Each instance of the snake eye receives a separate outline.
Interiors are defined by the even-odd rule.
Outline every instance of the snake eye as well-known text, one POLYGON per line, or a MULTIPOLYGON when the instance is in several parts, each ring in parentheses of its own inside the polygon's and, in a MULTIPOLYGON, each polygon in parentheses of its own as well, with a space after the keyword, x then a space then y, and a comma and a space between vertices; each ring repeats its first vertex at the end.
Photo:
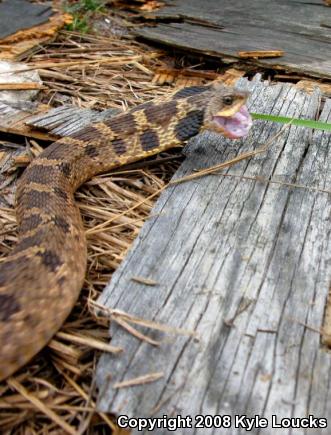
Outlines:
POLYGON ((222 102, 226 105, 232 105, 234 100, 232 96, 224 96, 222 100, 222 102))

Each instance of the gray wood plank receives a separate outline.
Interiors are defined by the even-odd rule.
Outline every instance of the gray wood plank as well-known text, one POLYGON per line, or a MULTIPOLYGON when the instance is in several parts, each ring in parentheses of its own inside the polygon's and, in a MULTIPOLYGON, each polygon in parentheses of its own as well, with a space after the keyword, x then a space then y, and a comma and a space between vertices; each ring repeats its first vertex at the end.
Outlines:
POLYGON ((78 107, 68 106, 65 105, 50 109, 47 113, 43 113, 29 118, 25 123, 30 126, 48 131, 50 133, 60 137, 69 136, 76 133, 87 125, 107 119, 119 112, 119 109, 108 109, 101 112, 90 109, 83 109, 78 107))
POLYGON ((266 3, 262 0, 252 0, 248 2, 240 0, 207 0, 203 2, 199 0, 190 0, 183 2, 179 0, 172 0, 164 7, 152 12, 148 17, 155 21, 155 26, 146 26, 135 30, 135 34, 149 40, 183 49, 186 53, 190 51, 205 55, 238 60, 238 51, 284 49, 284 56, 279 58, 249 60, 253 64, 299 72, 314 76, 330 78, 331 74, 330 48, 331 34, 325 23, 331 20, 331 8, 326 7, 322 2, 276 0, 266 3))
MULTIPOLYGON (((213 175, 170 187, 163 193, 125 260, 116 272, 98 302, 107 307, 123 311, 131 315, 196 332, 200 340, 184 335, 164 333, 135 325, 138 330, 163 343, 157 347, 137 339, 113 322, 111 326, 112 344, 122 347, 125 351, 119 356, 103 355, 98 364, 96 379, 99 390, 98 408, 103 411, 135 417, 185 416, 235 414, 259 415, 269 418, 269 427, 260 431, 255 428, 251 433, 276 433, 270 426, 272 413, 280 417, 331 417, 330 384, 330 354, 321 347, 319 334, 331 275, 330 196, 315 190, 293 188, 237 178, 213 175), (116 383, 159 371, 164 375, 155 382, 127 388, 116 388, 116 383), (156 280, 157 286, 147 286, 131 280, 134 275, 156 280)), ((241 162, 226 172, 238 175, 256 176, 323 189, 331 189, 331 133, 291 126, 281 134, 266 154, 241 162)), ((187 157, 175 177, 181 177, 197 168, 208 167, 260 146, 281 129, 278 124, 256 121, 247 140, 230 141, 207 132, 190 141, 186 151, 187 157)), ((249 106, 252 111, 307 118, 318 117, 319 94, 309 95, 287 84, 270 86, 257 82, 249 84, 252 94, 249 106)), ((325 430, 277 429, 277 434, 326 433, 325 430)), ((331 121, 331 100, 326 100, 320 119, 331 121)), ((192 429, 176 433, 219 433, 219 429, 192 429)), ((233 423, 231 428, 221 430, 225 434, 247 433, 244 429, 235 429, 233 423)), ((155 429, 156 434, 168 433, 168 429, 155 429)))
POLYGON ((13 34, 18 31, 36 26, 46 22, 50 17, 53 14, 51 2, 44 2, 44 4, 31 4, 31 2, 24 0, 5 0, 4 2, 0 2, 0 37, 1 39, 13 34))

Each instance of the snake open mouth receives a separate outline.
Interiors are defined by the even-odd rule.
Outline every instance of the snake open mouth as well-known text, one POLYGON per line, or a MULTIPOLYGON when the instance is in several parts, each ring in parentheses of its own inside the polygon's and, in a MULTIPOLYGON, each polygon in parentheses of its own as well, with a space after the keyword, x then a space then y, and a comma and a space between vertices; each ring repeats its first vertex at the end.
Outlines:
POLYGON ((252 119, 245 105, 242 105, 238 111, 231 116, 221 116, 221 114, 218 114, 212 117, 212 120, 222 132, 224 136, 229 137, 227 138, 235 139, 247 136, 248 133, 252 125, 252 119))

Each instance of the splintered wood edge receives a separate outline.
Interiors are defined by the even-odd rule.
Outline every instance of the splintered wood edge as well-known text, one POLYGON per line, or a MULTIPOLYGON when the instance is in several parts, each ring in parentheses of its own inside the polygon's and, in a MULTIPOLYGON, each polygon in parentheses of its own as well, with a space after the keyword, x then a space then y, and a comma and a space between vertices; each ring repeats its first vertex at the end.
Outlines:
POLYGON ((322 329, 321 334, 321 338, 322 344, 328 347, 329 349, 331 346, 331 287, 330 287, 327 300, 326 302, 324 320, 322 329))

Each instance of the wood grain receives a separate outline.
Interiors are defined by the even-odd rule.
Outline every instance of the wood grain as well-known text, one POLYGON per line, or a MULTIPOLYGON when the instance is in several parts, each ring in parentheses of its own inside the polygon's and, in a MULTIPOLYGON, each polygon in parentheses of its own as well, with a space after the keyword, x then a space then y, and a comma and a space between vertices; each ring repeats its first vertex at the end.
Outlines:
POLYGON ((267 3, 263 0, 252 0, 248 2, 241 0, 206 0, 202 2, 198 0, 188 0, 184 2, 179 0, 169 0, 165 6, 148 15, 149 21, 145 27, 140 27, 135 30, 136 35, 152 41, 185 50, 185 53, 193 52, 204 56, 208 55, 224 60, 235 61, 239 59, 238 51, 283 50, 285 55, 280 58, 262 59, 253 59, 248 62, 252 64, 270 68, 297 72, 313 76, 331 78, 331 61, 328 55, 331 39, 330 31, 325 23, 331 20, 331 9, 319 1, 291 0, 275 0, 267 3), (150 19, 154 20, 156 26, 150 26, 150 19))
MULTIPOLYGON (((132 335, 114 320, 111 327, 112 345, 125 349, 120 356, 103 355, 98 365, 96 380, 99 388, 99 410, 136 417, 211 414, 239 414, 286 417, 304 417, 312 413, 317 417, 331 417, 330 384, 331 355, 320 344, 320 330, 330 282, 331 240, 330 235, 330 195, 317 191, 213 175, 198 180, 169 187, 161 196, 130 252, 103 293, 99 303, 140 318, 195 332, 200 340, 188 334, 172 334, 135 324, 130 325, 162 344, 153 345, 132 335), (163 373, 155 382, 118 389, 114 385, 154 373, 163 373), (157 282, 153 287, 131 280, 134 275, 157 282)), ((265 154, 241 163, 230 169, 228 173, 295 183, 309 187, 331 190, 331 133, 292 126, 285 130, 265 154)), ((175 176, 180 177, 261 146, 282 127, 274 123, 256 121, 247 140, 230 141, 206 132, 190 142, 186 152, 187 158, 175 176)), ((250 85, 253 91, 250 106, 251 111, 314 119, 319 116, 320 99, 317 93, 309 95, 287 84, 270 86, 256 82, 250 85)), ((327 100, 320 116, 320 120, 331 120, 331 100, 327 100)), ((190 429, 187 433, 214 433, 211 429, 198 431, 190 429)), ((305 430, 296 429, 295 434, 305 434, 305 430)), ((233 429, 223 434, 242 433, 233 429)), ((272 429, 265 429, 264 434, 274 433, 272 429)), ((278 433, 291 434, 290 429, 278 433)), ((154 433, 168 433, 160 429, 154 433)))

